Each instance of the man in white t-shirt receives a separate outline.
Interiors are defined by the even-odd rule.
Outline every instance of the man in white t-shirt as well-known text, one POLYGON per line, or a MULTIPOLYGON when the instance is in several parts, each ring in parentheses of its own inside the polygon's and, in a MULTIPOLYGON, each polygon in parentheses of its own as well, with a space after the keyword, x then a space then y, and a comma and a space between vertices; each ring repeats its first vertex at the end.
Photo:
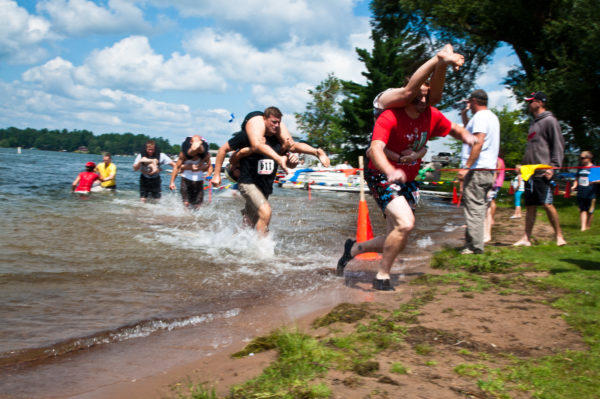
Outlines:
POLYGON ((477 138, 477 143, 471 146, 463 145, 461 160, 461 169, 458 173, 458 178, 463 181, 463 204, 467 228, 465 234, 466 245, 461 253, 465 254, 484 253, 484 229, 487 206, 487 193, 492 187, 494 179, 494 172, 496 168, 500 142, 500 127, 498 117, 487 108, 488 97, 486 92, 480 89, 472 92, 467 101, 467 105, 461 114, 462 118, 467 130, 477 138), (470 120, 467 116, 468 109, 473 114, 470 120))

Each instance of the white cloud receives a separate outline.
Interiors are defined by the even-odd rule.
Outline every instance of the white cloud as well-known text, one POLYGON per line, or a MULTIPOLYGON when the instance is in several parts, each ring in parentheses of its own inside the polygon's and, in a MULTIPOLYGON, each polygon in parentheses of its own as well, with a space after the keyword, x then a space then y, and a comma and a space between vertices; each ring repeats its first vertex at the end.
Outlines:
POLYGON ((136 91, 192 90, 223 91, 226 86, 224 79, 219 75, 214 67, 205 63, 201 58, 173 53, 170 58, 166 60, 152 49, 146 37, 138 36, 132 36, 122 40, 107 48, 93 51, 76 73, 77 79, 88 85, 98 87, 116 87, 136 91))
POLYGON ((50 24, 46 19, 31 15, 14 1, 6 0, 0 0, 0 61, 15 64, 27 64, 39 61, 46 56, 46 51, 41 45, 46 41, 52 38, 50 30, 50 24))
POLYGON ((130 1, 122 0, 109 0, 106 8, 91 1, 85 0, 46 0, 37 4, 37 10, 41 13, 47 13, 52 21, 55 29, 62 33, 80 36, 95 34, 147 32, 151 27, 144 19, 143 12, 130 1))
POLYGON ((242 2, 237 0, 206 0, 202 1, 186 0, 150 0, 152 4, 165 7, 174 6, 184 17, 203 17, 214 18, 222 29, 226 29, 239 31, 260 47, 267 46, 287 41, 294 37, 298 37, 303 42, 315 43, 324 40, 335 41, 341 43, 346 42, 347 38, 353 30, 353 25, 347 22, 353 20, 353 0, 247 0, 242 2))
POLYGON ((489 100, 489 104, 490 108, 494 108, 501 109, 506 106, 509 110, 515 110, 521 108, 516 99, 511 89, 505 88, 497 90, 489 91, 488 94, 489 100))
MULTIPOLYGON (((476 85, 487 90, 497 87, 500 82, 507 76, 508 72, 518 66, 520 63, 516 55, 512 54, 511 55, 499 56, 494 57, 493 62, 486 64, 476 81, 476 85)), ((506 50, 502 51, 506 53, 506 50)))
POLYGON ((227 77, 245 83, 280 85, 304 81, 316 83, 325 78, 328 72, 335 71, 336 76, 344 79, 359 80, 365 79, 360 74, 364 66, 359 62, 352 47, 341 48, 330 42, 325 42, 312 45, 303 45, 293 38, 289 41, 266 51, 262 51, 253 46, 239 33, 230 32, 220 34, 210 27, 194 32, 184 44, 184 48, 190 53, 198 55, 207 60, 227 77))

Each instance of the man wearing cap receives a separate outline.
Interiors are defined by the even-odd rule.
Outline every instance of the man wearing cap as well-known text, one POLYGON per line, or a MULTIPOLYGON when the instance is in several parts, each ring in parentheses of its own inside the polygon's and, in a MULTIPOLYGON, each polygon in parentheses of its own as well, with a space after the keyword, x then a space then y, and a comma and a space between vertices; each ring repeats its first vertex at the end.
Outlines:
MULTIPOLYGON (((564 140, 559 123, 552 113, 546 109, 548 99, 545 93, 538 91, 533 93, 525 100, 528 104, 528 109, 534 118, 529 127, 528 139, 522 165, 546 164, 556 168, 561 167, 564 154, 564 140)), ((531 235, 536 218, 537 206, 544 206, 549 220, 554 230, 557 246, 566 245, 559 223, 559 216, 553 204, 552 181, 554 173, 552 169, 537 169, 533 176, 525 183, 524 200, 526 207, 525 235, 513 245, 518 246, 531 246, 531 235)))
POLYGON ((470 134, 477 138, 477 142, 471 146, 463 145, 461 157, 461 169, 458 173, 458 179, 463 181, 463 204, 467 228, 465 234, 465 246, 461 253, 465 254, 484 253, 484 233, 486 213, 488 204, 487 199, 487 193, 492 188, 494 180, 494 169, 496 169, 500 142, 500 125, 497 116, 487 108, 488 100, 487 93, 483 90, 479 89, 472 92, 467 101, 467 105, 461 112, 463 123, 470 134), (467 113, 471 109, 472 117, 468 118, 467 113))

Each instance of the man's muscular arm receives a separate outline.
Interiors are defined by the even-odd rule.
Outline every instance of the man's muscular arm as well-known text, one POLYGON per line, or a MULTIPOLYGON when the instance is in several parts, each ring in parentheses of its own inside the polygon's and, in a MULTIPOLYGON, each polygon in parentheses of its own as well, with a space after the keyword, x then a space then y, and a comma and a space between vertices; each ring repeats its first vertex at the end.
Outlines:
POLYGON ((265 124, 263 116, 255 116, 248 121, 245 128, 250 142, 251 148, 253 152, 262 154, 276 161, 282 168, 285 173, 287 173, 288 169, 285 164, 286 162, 286 158, 278 154, 264 141, 265 131, 265 124))

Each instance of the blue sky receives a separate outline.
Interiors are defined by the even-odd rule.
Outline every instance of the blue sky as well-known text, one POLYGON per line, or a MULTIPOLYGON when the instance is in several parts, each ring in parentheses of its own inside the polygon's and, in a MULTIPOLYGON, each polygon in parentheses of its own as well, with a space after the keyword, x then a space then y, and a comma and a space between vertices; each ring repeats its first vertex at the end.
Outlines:
MULTIPOLYGON (((183 0, 57 0, 29 1, 0 0, 0 127, 67 129, 87 129, 97 134, 133 132, 168 138, 173 145, 191 134, 200 134, 211 142, 223 144, 238 127, 245 113, 272 105, 278 106, 284 113, 284 121, 295 134, 297 129, 292 113, 302 112, 310 98, 306 90, 313 88, 331 72, 340 78, 364 83, 363 66, 356 57, 355 48, 371 48, 368 1, 352 0, 183 0), (235 113, 236 121, 229 123, 229 113, 235 113)), ((500 83, 510 67, 518 62, 509 49, 502 48, 476 84, 488 91, 491 106, 518 106, 500 83)), ((459 122, 457 113, 446 113, 451 120, 459 122)), ((442 146, 441 142, 433 145, 432 153, 442 146)))

